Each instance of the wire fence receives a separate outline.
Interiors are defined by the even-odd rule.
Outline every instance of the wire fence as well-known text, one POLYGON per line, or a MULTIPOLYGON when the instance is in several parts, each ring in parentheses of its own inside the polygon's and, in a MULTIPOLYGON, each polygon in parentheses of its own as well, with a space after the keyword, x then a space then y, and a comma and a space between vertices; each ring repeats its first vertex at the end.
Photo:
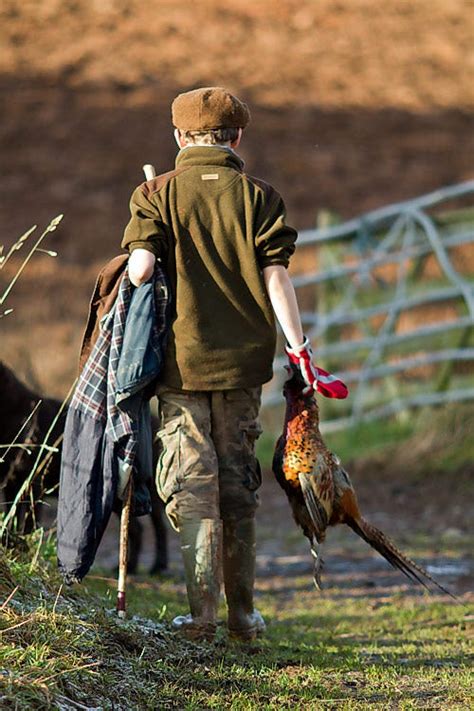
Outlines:
MULTIPOLYGON (((306 334, 312 343, 316 361, 342 378, 350 386, 351 395, 345 402, 325 403, 325 431, 340 430, 358 423, 390 416, 417 407, 474 399, 474 180, 442 189, 412 200, 387 206, 346 222, 300 233, 299 249, 309 254, 316 251, 318 270, 298 274, 293 280, 302 309, 302 318, 306 334)), ((267 408, 281 402, 281 388, 285 375, 283 368, 284 357, 275 360, 275 378, 265 389, 264 404, 267 408)))

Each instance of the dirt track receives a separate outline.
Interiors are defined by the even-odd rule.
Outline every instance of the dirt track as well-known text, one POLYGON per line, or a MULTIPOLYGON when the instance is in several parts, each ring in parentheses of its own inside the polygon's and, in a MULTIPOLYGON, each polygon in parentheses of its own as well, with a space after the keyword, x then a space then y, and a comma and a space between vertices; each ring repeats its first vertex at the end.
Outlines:
MULTIPOLYGON (((417 550, 413 555, 444 585, 457 594, 472 591, 474 579, 474 561, 469 553, 469 513, 463 505, 470 473, 460 473, 455 482, 444 486, 439 475, 433 481, 418 485, 411 483, 390 483, 385 474, 377 483, 373 474, 358 482, 358 489, 363 509, 370 521, 391 535, 405 551, 417 550)), ((269 472, 265 477, 261 492, 261 507, 257 516, 257 588, 261 590, 272 589, 281 594, 306 581, 306 589, 312 588, 312 560, 307 541, 293 522, 287 500, 269 472)), ((422 595, 423 588, 410 583, 346 527, 338 527, 329 531, 325 549, 324 588, 330 595, 332 588, 343 588, 349 596, 365 596, 376 600, 399 591, 422 595)), ((117 563, 118 547, 118 520, 113 516, 95 562, 100 569, 112 571, 117 563)), ((177 534, 170 530, 170 571, 173 577, 182 581, 182 565, 177 534)), ((150 522, 145 518, 144 550, 140 560, 142 574, 153 562, 153 537, 150 522)))

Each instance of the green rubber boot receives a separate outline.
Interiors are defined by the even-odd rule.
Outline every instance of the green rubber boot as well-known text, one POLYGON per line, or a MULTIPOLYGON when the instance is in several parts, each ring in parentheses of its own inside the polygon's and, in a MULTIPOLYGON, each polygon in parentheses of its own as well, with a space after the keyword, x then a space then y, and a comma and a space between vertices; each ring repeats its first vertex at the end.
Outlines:
POLYGON ((217 611, 220 592, 222 549, 222 521, 211 519, 202 519, 197 521, 185 521, 180 523, 179 530, 189 606, 191 614, 176 617, 173 621, 173 626, 189 639, 197 641, 210 641, 214 638, 217 626, 217 611))
POLYGON ((255 518, 246 518, 235 521, 224 521, 223 567, 225 592, 228 610, 228 619, 229 637, 243 641, 252 641, 264 633, 266 626, 261 614, 253 606, 253 594, 255 575, 255 558, 256 552, 255 529, 255 518))

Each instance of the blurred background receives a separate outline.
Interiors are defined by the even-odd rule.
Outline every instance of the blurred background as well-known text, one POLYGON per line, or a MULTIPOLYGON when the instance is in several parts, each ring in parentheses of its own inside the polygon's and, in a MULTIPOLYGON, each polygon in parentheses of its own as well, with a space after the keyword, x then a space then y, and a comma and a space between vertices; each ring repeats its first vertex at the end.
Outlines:
POLYGON ((1 204, 1 243, 8 247, 33 223, 43 227, 58 213, 66 215, 59 229, 48 238, 46 247, 59 251, 57 260, 38 254, 8 301, 16 313, 2 322, 0 357, 50 395, 63 396, 75 372, 78 347, 97 268, 118 252, 131 192, 142 179, 141 164, 152 161, 160 173, 172 168, 176 151, 170 123, 170 102, 177 93, 199 86, 223 84, 251 105, 252 119, 241 148, 247 171, 274 184, 286 199, 289 222, 299 229, 313 228, 322 209, 345 219, 390 202, 406 199, 473 176, 474 149, 473 8, 471 0, 388 0, 382 4, 371 0, 292 0, 225 3, 207 0, 191 4, 180 0, 141 3, 136 0, 3 0, 0 11, 0 82, 2 95, 0 196, 1 204))
MULTIPOLYGON (((364 512, 427 562, 433 556, 445 581, 460 592, 470 585, 472 538, 468 533, 472 516, 467 500, 473 494, 474 362, 474 182, 463 198, 450 199, 417 213, 393 211, 389 222, 369 221, 366 212, 474 178, 474 12, 472 0, 239 0, 235 2, 158 0, 2 0, 0 7, 0 86, 3 101, 0 128, 0 242, 6 251, 35 223, 37 236, 57 214, 65 214, 61 224, 41 245, 59 255, 35 254, 3 306, 15 310, 0 320, 0 359, 37 393, 63 399, 76 375, 79 348, 95 278, 105 262, 119 252, 131 192, 143 179, 142 164, 152 162, 159 173, 173 168, 176 151, 170 119, 170 102, 179 93, 199 86, 224 85, 249 104, 253 116, 239 150, 249 173, 271 182, 285 197, 289 222, 301 232, 300 245, 290 267, 320 365, 347 377, 353 397, 338 403, 320 400, 325 424, 337 421, 327 440, 352 473, 364 512), (319 241, 313 230, 330 229, 360 215, 365 216, 333 241, 319 241), (391 351, 380 345, 379 335, 390 339, 391 351), (461 560, 455 573, 449 556, 461 560), (448 260, 448 271, 439 261, 441 252, 448 260), (435 230, 437 255, 428 229, 435 230), (428 327, 430 341, 417 336, 428 327)), ((311 566, 303 538, 292 528, 274 540, 275 518, 289 521, 289 507, 269 475, 262 490, 260 575, 282 550, 307 574, 311 566)), ((276 435, 282 428, 281 363, 277 363, 275 382, 266 389, 268 406, 263 413, 264 435, 259 441, 259 456, 268 474, 276 435)), ((340 549, 342 568, 351 579, 354 549, 371 571, 371 553, 336 533, 331 556, 340 549)), ((15 274, 27 250, 25 246, 0 270, 0 295, 15 274)), ((116 529, 105 541, 98 563, 110 569, 116 563, 116 529)), ((171 544, 172 568, 180 563, 175 539, 171 544)), ((148 523, 147 542, 154 537, 148 523)), ((287 575, 288 561, 279 567, 287 575)))

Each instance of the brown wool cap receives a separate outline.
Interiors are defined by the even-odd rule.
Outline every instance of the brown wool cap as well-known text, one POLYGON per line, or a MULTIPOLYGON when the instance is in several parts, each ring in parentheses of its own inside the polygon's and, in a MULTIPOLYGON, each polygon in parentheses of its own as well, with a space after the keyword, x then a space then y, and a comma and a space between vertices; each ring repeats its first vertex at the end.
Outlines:
POLYGON ((247 105, 221 87, 208 87, 193 90, 178 95, 173 102, 171 108, 173 125, 183 131, 203 131, 221 128, 244 128, 250 120, 250 114, 247 105))

